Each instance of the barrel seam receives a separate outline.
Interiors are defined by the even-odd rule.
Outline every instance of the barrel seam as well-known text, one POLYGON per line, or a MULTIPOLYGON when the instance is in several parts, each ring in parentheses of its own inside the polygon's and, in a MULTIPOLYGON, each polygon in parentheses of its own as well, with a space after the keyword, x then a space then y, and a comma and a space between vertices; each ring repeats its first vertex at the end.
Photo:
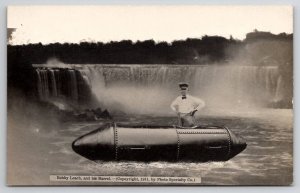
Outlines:
POLYGON ((113 125, 114 131, 114 135, 115 149, 115 159, 117 162, 118 158, 118 133, 116 125, 115 124, 113 125))
POLYGON ((176 128, 177 140, 177 161, 179 161, 180 153, 180 140, 178 131, 176 128))
POLYGON ((227 127, 224 127, 224 129, 225 129, 227 133, 228 143, 228 150, 227 157, 229 160, 229 158, 231 151, 231 145, 232 141, 231 136, 227 127))
POLYGON ((176 133, 181 134, 227 134, 227 132, 207 132, 193 131, 190 132, 186 131, 182 132, 180 131, 176 133))

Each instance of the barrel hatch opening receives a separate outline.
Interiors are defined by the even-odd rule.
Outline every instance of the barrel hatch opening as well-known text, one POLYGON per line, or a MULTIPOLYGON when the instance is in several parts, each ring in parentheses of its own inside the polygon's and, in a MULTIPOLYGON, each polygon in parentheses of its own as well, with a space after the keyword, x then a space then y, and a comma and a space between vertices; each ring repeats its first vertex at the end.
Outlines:
POLYGON ((211 149, 216 149, 229 148, 226 146, 207 146, 204 148, 211 149))
POLYGON ((129 147, 129 149, 134 150, 145 150, 147 148, 145 147, 129 147))

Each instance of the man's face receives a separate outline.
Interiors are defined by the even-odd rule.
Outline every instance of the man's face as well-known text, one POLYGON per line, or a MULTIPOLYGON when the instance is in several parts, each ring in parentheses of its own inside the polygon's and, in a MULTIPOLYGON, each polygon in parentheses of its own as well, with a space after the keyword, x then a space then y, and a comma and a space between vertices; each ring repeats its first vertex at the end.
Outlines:
POLYGON ((185 89, 181 89, 180 91, 182 96, 186 96, 187 92, 187 88, 185 89))

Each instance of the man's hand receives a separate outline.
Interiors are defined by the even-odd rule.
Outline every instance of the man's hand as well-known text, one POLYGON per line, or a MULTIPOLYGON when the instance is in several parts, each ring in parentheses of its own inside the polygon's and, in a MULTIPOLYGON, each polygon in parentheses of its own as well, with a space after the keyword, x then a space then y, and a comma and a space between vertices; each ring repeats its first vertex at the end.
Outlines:
POLYGON ((191 116, 194 116, 195 112, 196 114, 197 109, 195 109, 189 113, 191 116))

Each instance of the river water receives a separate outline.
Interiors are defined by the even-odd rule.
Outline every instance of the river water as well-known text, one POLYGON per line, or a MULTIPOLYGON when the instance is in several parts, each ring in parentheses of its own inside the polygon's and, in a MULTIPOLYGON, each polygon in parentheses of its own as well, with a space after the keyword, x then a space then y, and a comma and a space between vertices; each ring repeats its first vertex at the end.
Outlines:
MULTIPOLYGON (((145 163, 129 162, 93 162, 75 153, 71 147, 71 143, 78 137, 99 127, 103 122, 61 122, 50 117, 45 120, 39 119, 39 111, 30 113, 28 109, 21 115, 11 114, 15 112, 12 107, 9 112, 8 127, 8 184, 15 185, 45 185, 49 184, 62 185, 72 185, 72 183, 49 182, 49 175, 53 174, 72 175, 96 175, 141 176, 161 176, 202 177, 202 185, 287 185, 292 183, 293 175, 293 112, 289 109, 261 109, 253 111, 235 112, 202 112, 197 118, 198 123, 204 124, 225 125, 238 135, 243 137, 247 142, 248 146, 244 151, 229 161, 223 162, 195 163, 178 163, 156 162, 145 163)), ((168 116, 124 115, 114 118, 117 123, 131 123, 173 125, 176 121, 176 117, 168 116)), ((88 185, 88 183, 82 183, 82 185, 88 185)), ((96 183, 89 183, 95 185, 100 185, 96 183)))

